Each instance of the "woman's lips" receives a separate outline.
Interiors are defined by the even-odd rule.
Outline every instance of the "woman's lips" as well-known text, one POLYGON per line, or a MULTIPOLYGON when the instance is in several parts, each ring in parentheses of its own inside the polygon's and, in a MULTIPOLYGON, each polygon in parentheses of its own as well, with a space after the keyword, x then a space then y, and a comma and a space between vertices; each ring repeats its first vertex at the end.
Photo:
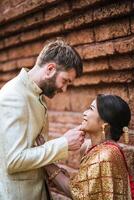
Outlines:
POLYGON ((87 119, 85 118, 82 120, 87 121, 87 119))

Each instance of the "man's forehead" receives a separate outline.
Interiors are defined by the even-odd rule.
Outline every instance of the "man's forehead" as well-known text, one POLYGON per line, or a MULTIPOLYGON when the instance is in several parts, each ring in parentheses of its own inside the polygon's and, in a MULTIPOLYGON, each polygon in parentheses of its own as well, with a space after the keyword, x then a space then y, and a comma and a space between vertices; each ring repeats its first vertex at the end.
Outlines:
POLYGON ((76 73, 74 69, 71 69, 67 71, 61 71, 61 73, 62 77, 67 79, 71 81, 73 81, 76 76, 76 73))

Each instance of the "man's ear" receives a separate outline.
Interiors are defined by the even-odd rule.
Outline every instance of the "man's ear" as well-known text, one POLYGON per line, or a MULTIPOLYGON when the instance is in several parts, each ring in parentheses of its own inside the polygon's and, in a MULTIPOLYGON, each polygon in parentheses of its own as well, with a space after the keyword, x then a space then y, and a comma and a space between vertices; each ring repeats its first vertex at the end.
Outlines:
POLYGON ((53 76, 56 72, 56 64, 54 63, 48 63, 47 66, 46 73, 46 77, 49 78, 53 77, 53 76))

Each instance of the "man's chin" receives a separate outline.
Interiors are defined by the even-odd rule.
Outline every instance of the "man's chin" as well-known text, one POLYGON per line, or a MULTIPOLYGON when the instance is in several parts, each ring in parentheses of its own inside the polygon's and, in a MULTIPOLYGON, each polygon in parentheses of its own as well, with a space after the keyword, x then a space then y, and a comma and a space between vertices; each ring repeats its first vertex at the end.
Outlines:
POLYGON ((62 93, 62 91, 55 91, 54 93, 48 94, 44 93, 44 95, 51 99, 59 93, 62 93))
POLYGON ((46 94, 44 95, 51 99, 58 93, 56 92, 57 93, 50 94, 46 94))
POLYGON ((46 96, 51 99, 56 95, 50 95, 52 96, 46 96))

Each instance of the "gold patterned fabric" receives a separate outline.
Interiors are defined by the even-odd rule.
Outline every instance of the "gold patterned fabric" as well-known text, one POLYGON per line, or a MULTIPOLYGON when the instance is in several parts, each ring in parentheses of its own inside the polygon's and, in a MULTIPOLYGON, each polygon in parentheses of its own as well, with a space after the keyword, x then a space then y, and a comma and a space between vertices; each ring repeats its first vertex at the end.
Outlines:
POLYGON ((107 143, 103 143, 94 147, 82 158, 80 168, 78 174, 74 177, 72 179, 70 183, 71 190, 73 199, 76 200, 131 200, 130 189, 129 181, 128 176, 128 172, 122 155, 120 151, 116 146, 107 143))

